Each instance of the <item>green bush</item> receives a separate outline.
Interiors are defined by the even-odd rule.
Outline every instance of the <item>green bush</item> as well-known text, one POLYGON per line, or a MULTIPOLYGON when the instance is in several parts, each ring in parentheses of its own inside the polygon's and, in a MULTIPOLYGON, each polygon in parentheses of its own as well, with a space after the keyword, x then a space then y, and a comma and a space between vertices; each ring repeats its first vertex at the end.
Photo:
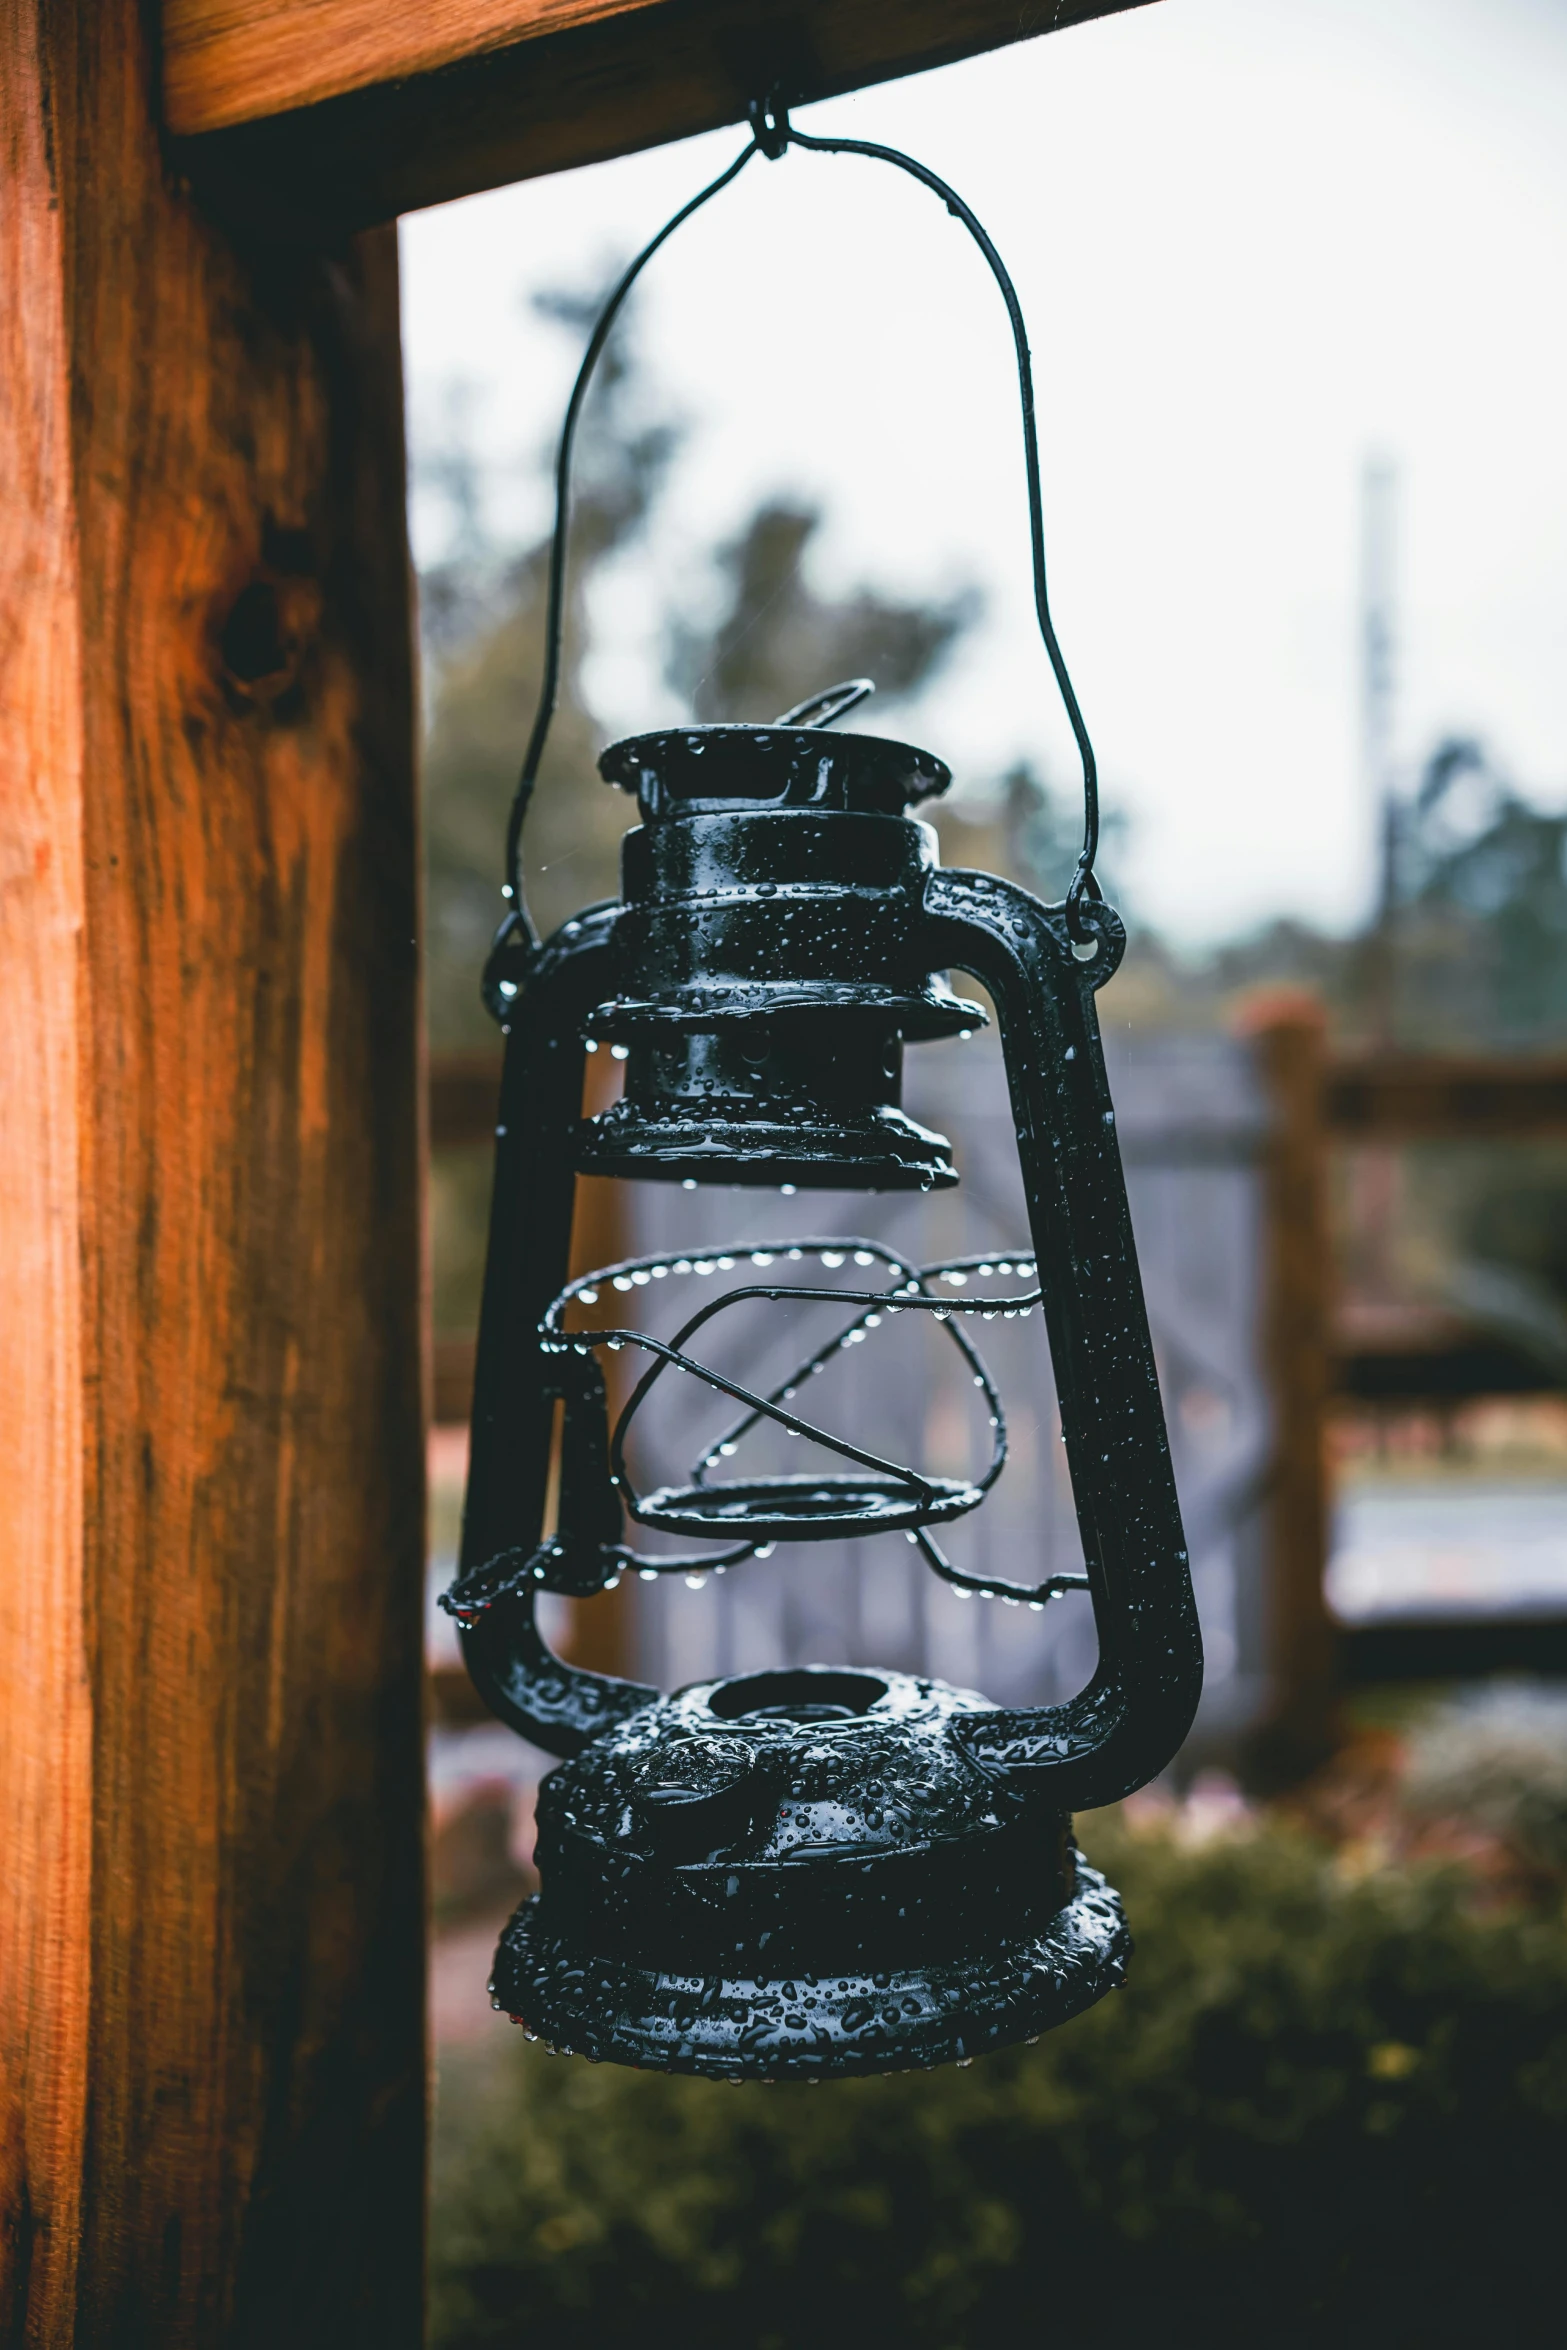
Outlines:
POLYGON ((1544 1683, 1497 1682, 1482 1684, 1424 1713, 1407 1735, 1408 1757, 1401 1792, 1402 1805, 1415 1818, 1426 1816, 1474 1827, 1505 1845, 1525 1865, 1558 1882, 1567 1874, 1567 1692, 1544 1683))
POLYGON ((443 2077, 435 2205, 435 2342, 445 2350, 596 2350, 651 2326, 695 2350, 829 2350, 859 2340, 950 2350, 1074 2340, 1115 2345, 1174 2338, 1287 2349, 1555 2343, 1563 2325, 1562 2155, 1567 2148, 1567 1938, 1559 1915, 1475 1916, 1456 1873, 1402 1872, 1351 1883, 1324 1853, 1275 1827, 1186 1850, 1172 1837, 1099 1815, 1084 1842, 1122 1888, 1140 1945, 1127 1990, 1035 2047, 959 2069, 817 2088, 707 2085, 556 2059, 521 2041, 443 2077))

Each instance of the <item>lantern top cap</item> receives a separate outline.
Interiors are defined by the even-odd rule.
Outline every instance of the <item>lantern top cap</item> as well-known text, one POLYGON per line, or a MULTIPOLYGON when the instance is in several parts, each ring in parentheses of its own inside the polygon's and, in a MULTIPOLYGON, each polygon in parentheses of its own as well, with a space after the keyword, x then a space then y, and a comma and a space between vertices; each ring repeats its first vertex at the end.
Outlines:
POLYGON ((637 795, 645 820, 688 812, 710 813, 721 807, 795 806, 827 811, 901 815, 907 806, 944 792, 952 779, 949 768, 931 753, 908 744, 874 736, 839 732, 825 727, 726 723, 666 729, 616 742, 601 755, 598 769, 605 780, 637 795))

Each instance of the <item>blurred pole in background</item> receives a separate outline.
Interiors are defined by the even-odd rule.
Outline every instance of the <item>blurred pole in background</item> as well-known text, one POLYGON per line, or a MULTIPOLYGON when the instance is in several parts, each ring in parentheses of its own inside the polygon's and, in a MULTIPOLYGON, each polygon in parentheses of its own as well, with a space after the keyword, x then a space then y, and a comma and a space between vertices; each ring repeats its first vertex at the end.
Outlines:
MULTIPOLYGON (((1396 596, 1399 484, 1396 468, 1386 456, 1370 455, 1364 463, 1361 480, 1360 621, 1361 754, 1364 785, 1377 823, 1377 890, 1365 962, 1366 1041, 1374 1051, 1395 1049, 1400 1037, 1400 820, 1394 768, 1397 639, 1396 596)), ((1350 1173, 1355 1203, 1351 1221, 1360 1239, 1357 1282, 1369 1297, 1391 1297, 1402 1201, 1402 1162, 1396 1150, 1383 1145, 1356 1154, 1350 1173)))
POLYGON ((1324 1105, 1327 1058, 1324 1012, 1316 999, 1300 990, 1279 990, 1255 1001, 1244 1018, 1272 1113, 1267 1161, 1264 1266, 1264 1353, 1270 1374, 1274 1418, 1265 1578, 1265 1641, 1271 1700, 1268 1714, 1250 1741, 1252 1768, 1259 1781, 1284 1784, 1305 1774, 1333 1748, 1338 1642, 1323 1590, 1331 1527, 1325 1435, 1331 1378, 1332 1243, 1329 1225, 1324 1105))
POLYGON ((1360 619, 1362 770, 1368 797, 1376 813, 1378 840, 1378 878, 1369 997, 1371 1041, 1385 1047, 1396 1041, 1396 937, 1398 885, 1398 822, 1392 770, 1396 643, 1395 590, 1398 489, 1397 471, 1387 458, 1373 455, 1364 462, 1361 485, 1360 619))

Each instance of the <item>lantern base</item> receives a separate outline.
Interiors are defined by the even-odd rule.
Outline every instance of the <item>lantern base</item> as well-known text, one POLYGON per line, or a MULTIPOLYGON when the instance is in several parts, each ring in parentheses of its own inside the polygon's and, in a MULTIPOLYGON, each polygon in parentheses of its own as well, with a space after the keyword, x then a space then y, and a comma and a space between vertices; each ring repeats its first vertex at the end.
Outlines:
POLYGON ((821 1666, 768 1671, 697 1685, 636 1710, 543 1780, 537 1806, 540 1895, 518 1912, 503 1936, 490 1989, 497 2004, 552 2046, 611 2061, 732 2079, 819 2078, 932 2066, 1031 2038, 1084 2009, 1120 1981, 1131 1947, 1117 1896, 1079 1860, 1070 1824, 1035 1783, 1012 1784, 973 1762, 953 1727, 991 1709, 979 1695, 896 1672, 821 1666))
POLYGON ((493 2003, 559 2054, 733 2081, 780 2081, 851 2077, 939 2066, 1030 2040, 1084 2011, 1123 1981, 1132 1944, 1119 1898, 1098 1872, 1078 1861, 1074 1894, 1045 1930, 972 1958, 871 1975, 835 1974, 758 1980, 660 1972, 597 1955, 552 1929, 546 1896, 521 1906, 502 1935, 491 1985, 493 2003))

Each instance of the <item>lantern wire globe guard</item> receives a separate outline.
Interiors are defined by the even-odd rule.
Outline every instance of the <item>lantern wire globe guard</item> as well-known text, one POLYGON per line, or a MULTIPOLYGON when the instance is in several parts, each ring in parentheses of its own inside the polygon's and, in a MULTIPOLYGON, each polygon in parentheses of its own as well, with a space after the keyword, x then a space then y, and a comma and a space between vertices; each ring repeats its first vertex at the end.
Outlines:
POLYGON ((964 2059, 1061 2023, 1121 1980, 1130 1946, 1117 1897, 1076 1853, 1070 1813, 1125 1796, 1166 1766, 1189 1728, 1201 1687, 1200 1642, 1093 1001, 1121 958, 1125 931, 1093 879, 1099 820, 1094 756, 1049 616, 1029 346, 1014 288, 983 227, 944 181, 896 149, 806 136, 773 101, 752 108, 752 142, 639 253, 605 302, 571 393, 559 449, 542 692, 506 834, 506 912, 484 973, 484 996, 507 1036, 460 1570, 443 1603, 459 1622, 471 1677, 495 1713, 564 1761, 539 1791, 538 1894, 507 1926, 491 1983, 495 2003, 554 2048, 728 2079, 822 2078, 964 2059), (873 685, 848 679, 765 724, 673 728, 610 746, 600 772, 638 799, 642 822, 624 836, 622 894, 537 941, 522 899, 521 834, 558 694, 573 445, 587 386, 619 309, 653 253, 758 154, 777 160, 791 147, 891 163, 936 193, 979 245, 1007 305, 1018 366, 1037 622, 1082 755, 1086 830, 1070 889, 1054 908, 995 876, 941 870, 933 831, 907 811, 951 781, 945 765, 917 747, 835 728, 873 685), (1001 1710, 976 1693, 893 1672, 806 1666, 698 1685, 673 1696, 566 1664, 540 1636, 539 1594, 591 1595, 636 1574, 726 1572, 788 1545, 900 1532, 949 1585, 1039 1608, 1067 1591, 1091 1595, 1100 1650, 1094 1679, 1064 1705, 1001 1710), (766 1187, 926 1191, 957 1182, 950 1144, 901 1110, 903 1046, 984 1025, 983 1007, 952 993, 949 969, 978 977, 999 1017, 1033 1243, 1022 1251, 917 1265, 876 1239, 772 1241, 642 1257, 566 1279, 577 1175, 766 1187), (1005 1410, 970 1325, 1038 1312, 1046 1322, 1085 1570, 1031 1580, 964 1574, 935 1533, 982 1505, 1006 1464, 1005 1410), (807 1382, 907 1314, 939 1321, 988 1420, 989 1459, 970 1477, 939 1475, 852 1441, 805 1407, 807 1382), (642 1490, 627 1457, 632 1423, 669 1374, 695 1379, 734 1410, 679 1482, 642 1490), (826 1309, 833 1327, 762 1385, 718 1367, 699 1350, 733 1307, 826 1309), (607 1301, 739 1270, 740 1282, 694 1306, 668 1336, 592 1316, 607 1301), (824 1471, 746 1475, 726 1465, 767 1428, 805 1439, 833 1457, 824 1471), (624 1096, 596 1118, 581 1116, 585 1055, 605 1041, 626 1063, 624 1096), (612 1421, 602 1354, 630 1348, 642 1366, 612 1421), (627 1525, 676 1539, 678 1549, 638 1547, 627 1525))

